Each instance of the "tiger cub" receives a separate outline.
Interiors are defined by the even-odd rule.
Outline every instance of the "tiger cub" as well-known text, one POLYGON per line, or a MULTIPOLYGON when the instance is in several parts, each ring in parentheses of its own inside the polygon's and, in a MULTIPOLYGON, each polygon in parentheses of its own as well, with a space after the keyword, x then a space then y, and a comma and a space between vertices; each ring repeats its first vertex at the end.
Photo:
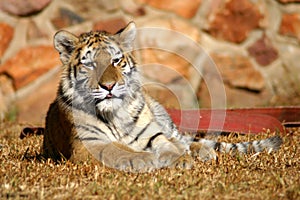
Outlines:
POLYGON ((101 31, 93 31, 82 34, 78 37, 66 31, 58 31, 54 37, 54 45, 59 53, 63 66, 63 70, 56 98, 49 108, 46 119, 46 125, 43 146, 43 152, 44 156, 55 160, 68 159, 75 161, 83 161, 89 158, 100 160, 105 166, 121 170, 146 171, 166 167, 191 167, 196 156, 202 160, 208 160, 216 158, 215 150, 223 152, 238 151, 245 153, 250 151, 254 152, 277 150, 281 144, 281 138, 277 136, 265 140, 233 144, 216 142, 211 140, 202 139, 195 141, 192 137, 180 134, 164 108, 143 91, 139 73, 136 62, 131 52, 136 34, 136 23, 130 22, 126 27, 115 34, 111 34, 101 31))

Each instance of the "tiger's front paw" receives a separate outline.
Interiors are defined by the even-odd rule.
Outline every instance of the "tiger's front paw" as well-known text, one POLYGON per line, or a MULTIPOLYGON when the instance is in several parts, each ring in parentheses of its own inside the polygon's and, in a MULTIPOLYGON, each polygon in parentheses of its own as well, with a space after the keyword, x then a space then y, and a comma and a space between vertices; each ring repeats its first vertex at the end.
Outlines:
POLYGON ((187 154, 180 155, 180 154, 174 152, 168 151, 161 154, 160 155, 158 159, 159 164, 160 168, 165 167, 172 167, 189 169, 193 166, 193 162, 194 162, 191 156, 187 154))
POLYGON ((113 167, 119 170, 131 172, 148 172, 153 170, 158 167, 155 161, 155 158, 153 154, 144 152, 145 153, 136 153, 120 157, 119 158, 115 160, 113 167))

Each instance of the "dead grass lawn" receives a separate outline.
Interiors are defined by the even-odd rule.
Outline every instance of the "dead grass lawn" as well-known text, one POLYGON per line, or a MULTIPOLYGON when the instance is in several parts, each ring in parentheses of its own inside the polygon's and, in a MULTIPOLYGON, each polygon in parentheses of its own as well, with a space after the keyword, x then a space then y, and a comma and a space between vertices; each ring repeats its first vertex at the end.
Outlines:
MULTIPOLYGON (((19 140, 19 134, 23 126, 9 123, 1 123, 0 128, 0 199, 7 199, 264 199, 300 199, 300 151, 299 147, 300 135, 297 129, 290 129, 288 134, 283 136, 284 143, 280 151, 271 154, 263 153, 255 156, 251 155, 236 157, 232 157, 223 154, 219 156, 219 161, 210 163, 197 162, 192 170, 172 169, 164 169, 142 174, 134 174, 122 172, 89 163, 75 164, 68 162, 56 164, 51 161, 39 161, 36 156, 39 152, 42 141, 42 136, 35 136, 19 140)), ((259 138, 264 138, 274 134, 263 134, 255 136, 221 137, 225 141, 253 140, 259 138)))

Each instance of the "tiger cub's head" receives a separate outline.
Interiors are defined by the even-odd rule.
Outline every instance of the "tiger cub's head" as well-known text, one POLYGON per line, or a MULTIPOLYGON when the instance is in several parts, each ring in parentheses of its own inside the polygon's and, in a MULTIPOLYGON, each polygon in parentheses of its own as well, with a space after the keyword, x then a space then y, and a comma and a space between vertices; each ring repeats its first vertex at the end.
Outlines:
POLYGON ((78 37, 66 31, 60 31, 55 34, 54 39, 54 45, 60 54, 60 58, 64 66, 64 70, 61 83, 62 87, 61 95, 72 95, 72 103, 78 104, 95 103, 99 110, 107 111, 111 110, 113 106, 120 106, 123 99, 127 96, 131 96, 138 87, 137 71, 131 51, 136 34, 136 25, 131 21, 125 28, 113 35, 102 31, 93 31, 82 34, 78 37))

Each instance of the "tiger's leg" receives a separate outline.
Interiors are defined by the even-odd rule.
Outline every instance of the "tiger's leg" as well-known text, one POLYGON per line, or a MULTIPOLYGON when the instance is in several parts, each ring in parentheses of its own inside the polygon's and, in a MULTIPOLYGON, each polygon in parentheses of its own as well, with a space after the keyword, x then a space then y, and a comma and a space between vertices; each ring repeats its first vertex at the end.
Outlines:
POLYGON ((98 160, 102 162, 106 166, 120 170, 135 172, 145 172, 165 167, 172 167, 191 168, 194 161, 190 155, 186 154, 180 144, 171 140, 169 140, 162 135, 160 135, 154 139, 151 143, 150 151, 135 151, 129 147, 125 145, 120 143, 114 142, 107 144, 91 144, 85 143, 85 145, 88 149, 91 154, 98 160))
POLYGON ((96 159, 100 161, 106 166, 120 170, 126 171, 137 172, 145 172, 150 171, 158 167, 157 162, 154 154, 150 152, 142 151, 144 152, 137 152, 127 146, 120 143, 114 142, 106 144, 99 144, 85 143, 85 145, 89 151, 96 159))

